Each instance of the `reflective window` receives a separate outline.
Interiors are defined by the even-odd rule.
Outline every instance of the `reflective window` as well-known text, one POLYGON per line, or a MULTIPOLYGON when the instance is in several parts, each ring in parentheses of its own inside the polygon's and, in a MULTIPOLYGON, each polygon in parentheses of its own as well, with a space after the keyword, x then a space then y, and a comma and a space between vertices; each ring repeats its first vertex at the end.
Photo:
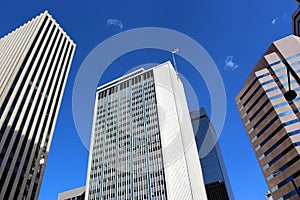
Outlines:
POLYGON ((277 61, 275 62, 270 64, 270 67, 274 66, 280 63, 281 63, 281 61, 277 61))
POLYGON ((286 111, 277 115, 280 117, 282 117, 293 113, 293 111, 291 110, 287 111, 286 111))
POLYGON ((264 91, 267 93, 274 91, 280 88, 277 87, 279 86, 275 86, 275 87, 270 88, 264 91))
POLYGON ((266 85, 275 81, 272 79, 270 80, 269 80, 260 84, 263 86, 266 85))
POLYGON ((257 77, 259 79, 267 76, 271 74, 268 72, 266 73, 261 75, 257 77))
POLYGON ((300 56, 300 53, 296 54, 292 56, 286 58, 286 60, 290 60, 300 56))

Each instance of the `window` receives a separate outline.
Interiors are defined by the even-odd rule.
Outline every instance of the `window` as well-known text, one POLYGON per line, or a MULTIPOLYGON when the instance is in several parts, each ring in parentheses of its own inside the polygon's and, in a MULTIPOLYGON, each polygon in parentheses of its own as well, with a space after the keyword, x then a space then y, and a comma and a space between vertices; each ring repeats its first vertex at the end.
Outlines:
POLYGON ((266 73, 261 75, 257 77, 259 79, 270 75, 269 71, 268 73, 267 71, 266 73))
POLYGON ((296 61, 298 62, 295 62, 289 65, 292 67, 293 67, 300 64, 300 61, 296 61))
POLYGON ((294 55, 286 58, 286 60, 290 60, 300 56, 300 53, 298 53, 294 55))
POLYGON ((274 105, 274 108, 279 108, 283 106, 288 105, 288 102, 284 102, 274 105))
POLYGON ((242 119, 244 119, 247 115, 246 111, 242 116, 242 119))
POLYGON ((282 71, 282 70, 286 70, 286 67, 285 66, 274 70, 275 73, 282 71))
POLYGON ((250 124, 250 120, 248 120, 245 124, 245 126, 248 126, 250 124))
POLYGON ((279 86, 275 86, 275 87, 270 88, 264 91, 267 93, 274 91, 280 88, 277 87, 279 86))
POLYGON ((265 82, 262 82, 261 85, 263 86, 273 82, 275 81, 272 79, 265 82))
POLYGON ((281 61, 277 61, 275 62, 270 64, 270 67, 274 66, 280 63, 281 63, 281 61))
POLYGON ((279 94, 274 96, 273 96, 269 98, 270 100, 271 101, 277 99, 284 96, 282 95, 284 94, 279 94))
POLYGON ((254 79, 247 89, 245 91, 241 96, 240 99, 243 99, 244 97, 250 90, 253 86, 257 80, 258 79, 254 79))
POLYGON ((277 115, 280 117, 282 117, 293 113, 293 111, 291 110, 287 111, 286 111, 277 115))
POLYGON ((265 170, 265 166, 269 166, 267 168, 274 164, 276 162, 286 154, 292 149, 294 148, 294 145, 298 146, 300 145, 300 141, 298 145, 296 144, 298 143, 292 144, 280 153, 273 159, 267 164, 264 166, 263 170, 265 170))
POLYGON ((254 130, 253 126, 248 132, 249 136, 254 130))

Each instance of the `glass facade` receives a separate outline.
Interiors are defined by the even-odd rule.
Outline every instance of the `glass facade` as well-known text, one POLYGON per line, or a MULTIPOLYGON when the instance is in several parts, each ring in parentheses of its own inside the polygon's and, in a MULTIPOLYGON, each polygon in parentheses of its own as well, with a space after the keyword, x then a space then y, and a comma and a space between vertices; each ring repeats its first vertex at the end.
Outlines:
POLYGON ((234 198, 229 180, 227 174, 218 142, 213 149, 203 158, 200 158, 200 149, 205 137, 211 134, 215 134, 214 130, 211 126, 212 126, 204 108, 193 111, 190 113, 195 136, 196 142, 202 169, 207 196, 208 200, 234 200, 234 198))

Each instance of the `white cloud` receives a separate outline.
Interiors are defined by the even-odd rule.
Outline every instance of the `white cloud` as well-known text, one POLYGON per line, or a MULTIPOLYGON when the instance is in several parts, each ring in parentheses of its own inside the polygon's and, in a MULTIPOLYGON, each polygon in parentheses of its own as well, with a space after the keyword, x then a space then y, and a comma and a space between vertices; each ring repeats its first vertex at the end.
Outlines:
POLYGON ((117 27, 122 30, 123 28, 123 24, 121 20, 115 19, 108 19, 106 25, 107 26, 112 26, 117 27))
POLYGON ((277 23, 278 19, 279 18, 274 18, 271 22, 273 25, 277 23))
POLYGON ((226 69, 230 69, 233 70, 239 67, 233 60, 234 57, 232 56, 226 56, 224 68, 226 69))
POLYGON ((284 13, 283 18, 284 19, 288 16, 286 15, 288 14, 284 13))

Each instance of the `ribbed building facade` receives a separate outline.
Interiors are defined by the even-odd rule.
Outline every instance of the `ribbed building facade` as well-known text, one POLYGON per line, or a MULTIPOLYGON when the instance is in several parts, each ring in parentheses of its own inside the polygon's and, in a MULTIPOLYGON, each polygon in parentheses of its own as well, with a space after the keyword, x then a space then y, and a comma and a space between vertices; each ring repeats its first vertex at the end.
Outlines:
POLYGON ((272 195, 275 200, 282 200, 286 199, 293 200, 299 199, 296 189, 300 187, 300 124, 299 120, 300 114, 300 86, 291 74, 291 88, 297 93, 298 97, 289 102, 285 99, 284 95, 288 89, 288 82, 287 69, 283 61, 286 60, 298 76, 300 75, 300 38, 296 36, 292 35, 273 42, 254 68, 252 72, 245 82, 244 86, 235 99, 241 118, 266 181, 272 195))
POLYGON ((73 42, 59 26, 47 11, 0 39, 0 153, 0 199, 37 199, 39 192, 57 117, 75 48, 75 44, 73 42))
POLYGON ((98 88, 96 96, 87 178, 87 184, 86 200, 112 199, 132 200, 137 199, 151 199, 206 200, 206 195, 192 127, 182 84, 170 61, 148 70, 138 70, 98 88))
POLYGON ((234 200, 234 196, 232 191, 230 182, 227 173, 220 147, 218 141, 212 150, 203 158, 200 157, 200 149, 203 144, 205 137, 216 138, 216 134, 212 124, 204 108, 200 108, 200 109, 192 111, 190 114, 191 118, 196 141, 197 148, 201 165, 206 191, 208 200, 234 200))

